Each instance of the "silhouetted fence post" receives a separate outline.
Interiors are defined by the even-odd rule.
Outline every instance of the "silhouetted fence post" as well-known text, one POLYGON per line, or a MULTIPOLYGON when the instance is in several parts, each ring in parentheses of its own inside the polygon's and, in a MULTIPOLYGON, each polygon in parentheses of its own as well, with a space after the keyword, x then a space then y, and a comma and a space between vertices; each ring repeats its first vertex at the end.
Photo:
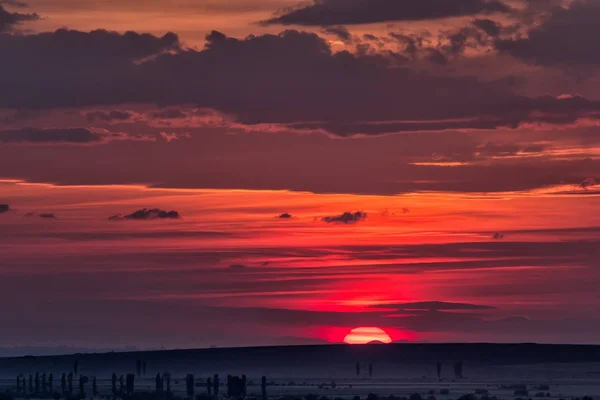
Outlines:
POLYGON ((169 394, 171 393, 171 374, 168 372, 166 372, 163 376, 163 380, 167 381, 166 382, 166 393, 169 394))
POLYGON ((75 360, 73 366, 73 372, 76 376, 78 373, 78 362, 79 361, 75 360))
POLYGON ((160 373, 157 373, 155 380, 155 389, 156 393, 160 393, 161 391, 161 378, 160 373))
POLYGON ((35 375, 35 392, 36 394, 40 393, 40 380, 39 373, 36 372, 35 375))
POLYGON ((71 396, 73 392, 73 373, 69 373, 67 377, 68 392, 71 396))
POLYGON ((187 397, 190 399, 194 399, 195 382, 194 377, 191 373, 186 376, 186 387, 187 397))
POLYGON ((212 396, 212 390, 213 386, 211 377, 208 377, 206 381, 207 392, 208 396, 212 396))
POLYGON ((92 393, 93 397, 96 397, 98 393, 97 382, 96 376, 95 375, 92 379, 92 393))
POLYGON ((357 378, 360 377, 360 362, 357 362, 356 365, 356 374, 357 378))
POLYGON ((61 377, 61 393, 65 398, 67 391, 67 380, 66 375, 64 372, 61 377))
POLYGON ((143 376, 146 376, 147 368, 147 363, 148 362, 144 361, 142 363, 142 372, 143 376))
POLYGON ((220 384, 220 379, 218 374, 215 374, 213 378, 214 391, 214 395, 217 400, 219 396, 220 384))
POLYGON ((243 375, 242 376, 242 396, 245 398, 247 394, 247 378, 245 374, 243 375))
POLYGON ((117 375, 113 372, 111 379, 111 387, 113 396, 115 396, 116 398, 117 392, 117 375))
POLYGON ((141 375, 142 365, 142 361, 138 359, 137 361, 136 359, 136 373, 139 378, 141 375))
POLYGON ((34 392, 33 387, 33 375, 31 374, 29 374, 29 383, 28 381, 29 385, 28 384, 29 388, 29 392, 32 393, 34 392))
POLYGON ((120 375, 119 380, 119 391, 122 393, 126 392, 125 391, 125 387, 124 376, 122 375, 120 375))
POLYGON ((80 375, 79 380, 79 394, 80 398, 85 398, 86 395, 85 390, 85 383, 87 383, 89 378, 86 376, 80 375))
POLYGON ((53 376, 53 374, 51 373, 48 378, 48 383, 49 391, 52 395, 54 393, 53 376))
POLYGON ((42 391, 43 393, 47 393, 47 377, 45 373, 43 373, 42 376, 42 385, 41 383, 42 391))
POLYGON ((370 363, 368 368, 369 370, 369 377, 372 378, 373 374, 373 365, 371 364, 370 363))
POLYGON ((266 376, 263 376, 261 380, 261 384, 262 400, 267 400, 267 380, 266 376))
POLYGON ((436 367, 437 371, 437 374, 438 380, 441 380, 442 364, 442 363, 438 361, 436 366, 437 368, 436 367))
POLYGON ((128 394, 132 394, 134 392, 135 376, 134 374, 127 374, 126 379, 126 390, 128 394))

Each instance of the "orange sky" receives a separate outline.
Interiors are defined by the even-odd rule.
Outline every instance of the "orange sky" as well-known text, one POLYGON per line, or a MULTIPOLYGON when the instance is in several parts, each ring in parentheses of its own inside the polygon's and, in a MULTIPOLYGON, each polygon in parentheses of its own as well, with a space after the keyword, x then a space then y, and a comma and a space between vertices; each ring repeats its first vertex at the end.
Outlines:
MULTIPOLYGON (((596 240, 600 218, 596 212, 599 195, 571 186, 525 192, 482 194, 424 193, 393 196, 327 195, 281 191, 209 190, 158 190, 136 186, 66 187, 6 181, 0 185, 0 197, 14 209, 0 218, 3 290, 32 313, 37 301, 16 289, 21 275, 41 291, 41 299, 79 313, 77 304, 100 302, 100 310, 113 302, 148 304, 183 304, 204 307, 245 308, 265 324, 291 334, 273 334, 262 339, 277 341, 280 335, 340 341, 351 326, 375 320, 388 329, 394 340, 441 340, 457 333, 453 318, 473 314, 477 325, 472 332, 461 332, 463 340, 478 340, 498 334, 485 325, 515 317, 533 319, 535 323, 505 328, 526 338, 535 333, 542 340, 554 341, 552 334, 543 335, 543 325, 569 316, 575 318, 594 310, 597 254, 584 244, 596 240), (430 311, 414 316, 385 305, 435 301, 495 307, 489 309, 430 311), (178 210, 182 218, 175 220, 129 221, 108 221, 109 215, 124 214, 146 207, 178 210), (325 223, 322 218, 347 212, 364 211, 368 218, 355 223, 325 223), (91 288, 87 282, 71 293, 59 290, 68 283, 76 285, 83 267, 87 276, 96 276, 99 283, 91 288), (284 310, 313 313, 296 329, 284 310), (55 219, 44 219, 27 213, 54 213, 55 219), (331 311, 345 316, 331 318, 331 324, 322 326, 331 311), (282 309, 283 315, 268 315, 270 309, 282 309), (283 212, 292 214, 292 219, 276 218, 283 212), (381 311, 376 317, 364 314, 377 310, 381 311), (357 313, 355 321, 343 313, 357 313), (132 278, 115 281, 123 274, 132 278)), ((185 345, 209 345, 202 339, 183 338, 185 345)), ((142 317, 132 311, 126 317, 134 321, 142 317)), ((253 344, 262 340, 247 338, 241 341, 253 344)), ((158 338, 147 338, 147 345, 155 344, 158 338)), ((182 345, 173 339, 170 346, 182 345)))

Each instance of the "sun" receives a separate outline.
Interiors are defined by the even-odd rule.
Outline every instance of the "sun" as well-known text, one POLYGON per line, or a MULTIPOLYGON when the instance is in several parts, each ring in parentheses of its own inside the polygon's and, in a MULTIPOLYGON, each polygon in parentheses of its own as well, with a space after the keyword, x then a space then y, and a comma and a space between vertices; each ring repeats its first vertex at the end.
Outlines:
POLYGON ((344 343, 351 344, 364 344, 379 343, 388 344, 392 342, 391 338, 383 329, 376 327, 360 327, 352 329, 344 338, 344 343))

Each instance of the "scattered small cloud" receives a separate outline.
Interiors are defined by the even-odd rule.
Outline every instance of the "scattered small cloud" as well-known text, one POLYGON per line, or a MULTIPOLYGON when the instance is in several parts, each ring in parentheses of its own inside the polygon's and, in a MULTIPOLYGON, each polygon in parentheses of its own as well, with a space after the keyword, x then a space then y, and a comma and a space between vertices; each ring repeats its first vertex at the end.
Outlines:
POLYGON ((0 204, 0 214, 9 212, 10 210, 10 208, 8 204, 0 204))
POLYGON ((170 143, 171 141, 178 140, 182 138, 191 138, 191 135, 188 133, 179 134, 175 133, 164 132, 160 132, 160 136, 168 142, 170 143))
POLYGON ((27 8, 28 6, 29 5, 25 2, 24 2, 17 0, 0 0, 0 5, 6 5, 18 8, 27 8))
POLYGON ((241 264, 234 264, 227 267, 228 270, 236 272, 244 271, 248 269, 249 268, 245 265, 241 264))
POLYGON ((322 218, 322 221, 329 223, 342 223, 346 224, 358 222, 367 218, 367 214, 361 211, 353 212, 344 212, 343 214, 335 216, 329 216, 322 218))
POLYGON ((148 209, 144 208, 127 215, 120 215, 122 214, 113 215, 107 219, 115 221, 118 220, 143 220, 166 219, 177 219, 181 217, 178 211, 169 211, 156 208, 152 209, 148 209))
POLYGON ((596 180, 593 178, 589 178, 585 180, 580 184, 580 187, 584 189, 588 189, 590 187, 596 186, 597 184, 596 180))
POLYGON ((93 122, 97 121, 106 122, 122 121, 126 121, 133 117, 132 113, 125 111, 112 110, 114 111, 97 111, 89 112, 85 115, 89 122, 93 122))
POLYGON ((276 218, 281 219, 291 219, 293 216, 291 214, 287 213, 282 213, 284 214, 281 214, 276 218))
POLYGON ((30 14, 14 13, 5 10, 2 4, 6 4, 16 6, 24 3, 15 2, 11 1, 9 2, 0 2, 0 32, 4 32, 13 31, 16 25, 22 24, 24 22, 31 21, 35 21, 40 19, 39 15, 34 13, 30 14))
POLYGON ((446 311, 469 310, 491 310, 495 308, 491 306, 466 303, 458 303, 439 301, 426 301, 422 302, 417 302, 393 304, 384 304, 371 306, 371 308, 380 309, 384 309, 393 308, 399 311, 446 311))
POLYGON ((29 218, 38 216, 36 217, 47 219, 56 219, 56 215, 53 213, 44 213, 28 212, 30 213, 26 213, 24 216, 29 218))
POLYGON ((41 218, 50 219, 55 219, 56 217, 56 215, 52 213, 41 213, 37 215, 41 218))

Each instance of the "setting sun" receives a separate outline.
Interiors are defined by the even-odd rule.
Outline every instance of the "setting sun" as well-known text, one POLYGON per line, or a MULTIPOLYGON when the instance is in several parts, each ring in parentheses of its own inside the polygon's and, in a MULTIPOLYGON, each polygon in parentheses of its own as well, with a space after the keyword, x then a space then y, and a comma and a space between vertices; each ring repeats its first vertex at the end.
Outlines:
POLYGON ((392 342, 392 340, 390 337, 383 329, 375 327, 359 327, 353 329, 346 335, 344 339, 344 343, 351 344, 358 344, 381 343, 388 344, 392 342))

